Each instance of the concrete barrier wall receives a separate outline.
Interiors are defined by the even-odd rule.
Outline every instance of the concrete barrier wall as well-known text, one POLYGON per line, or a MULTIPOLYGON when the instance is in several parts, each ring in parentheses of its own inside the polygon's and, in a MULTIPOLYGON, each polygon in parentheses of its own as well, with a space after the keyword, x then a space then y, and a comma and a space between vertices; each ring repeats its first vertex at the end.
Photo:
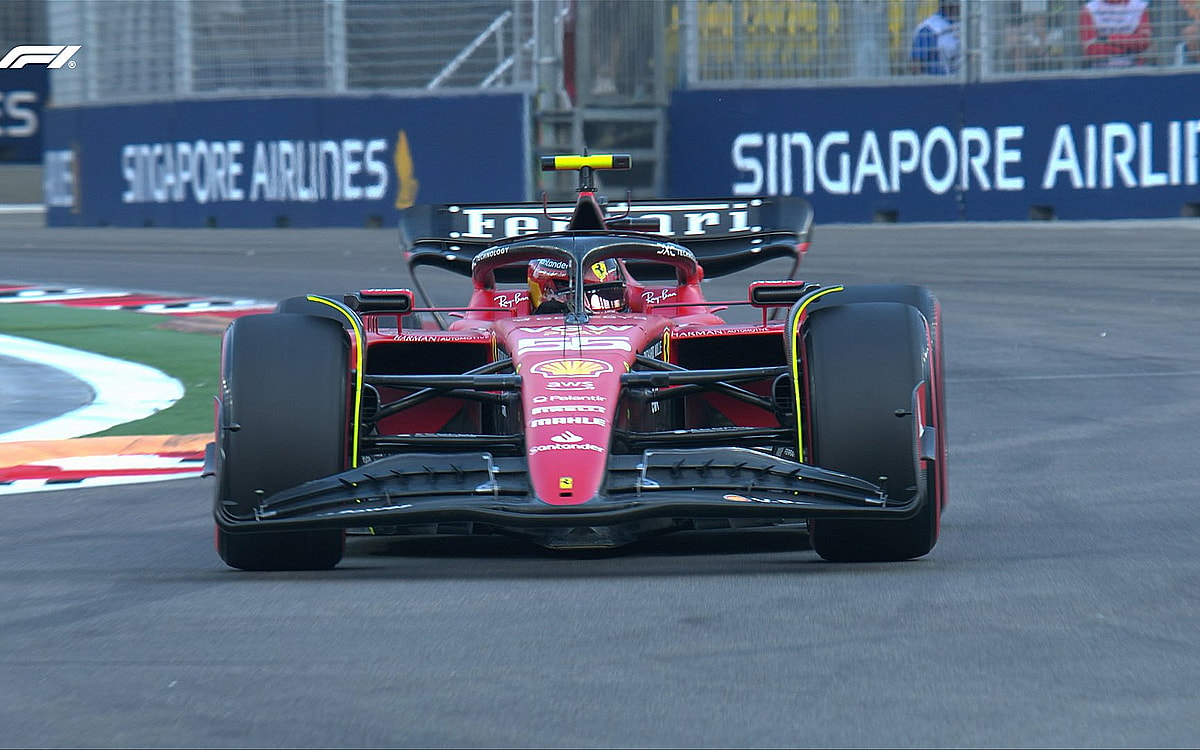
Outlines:
POLYGON ((44 110, 48 96, 48 70, 44 67, 35 65, 21 68, 8 68, 0 71, 0 165, 15 164, 35 164, 40 162, 43 142, 44 110))
POLYGON ((40 164, 0 164, 0 206, 9 205, 34 205, 41 204, 43 200, 42 182, 43 178, 43 172, 40 164))
MULTIPOLYGON (((1200 214, 1200 73, 896 87, 677 91, 669 105, 669 198, 795 194, 808 197, 823 222, 1158 218, 1200 214)), ((353 226, 394 224, 397 208, 414 203, 527 200, 532 193, 533 142, 529 98, 512 94, 446 98, 361 97, 212 101, 154 105, 47 109, 44 118, 47 223, 57 226, 353 226)))
POLYGON ((865 222, 875 220, 932 221, 1046 218, 1079 219, 1150 218, 1200 214, 1200 73, 1079 79, 1045 79, 960 86, 945 84, 914 87, 684 91, 674 93, 670 110, 670 193, 677 198, 713 195, 806 195, 821 221, 865 222))
POLYGON ((44 159, 47 223, 52 226, 171 226, 175 227, 368 226, 395 225, 398 208, 420 203, 524 200, 531 177, 527 96, 510 94, 463 97, 409 98, 380 96, 201 101, 132 106, 57 108, 47 110, 44 159))

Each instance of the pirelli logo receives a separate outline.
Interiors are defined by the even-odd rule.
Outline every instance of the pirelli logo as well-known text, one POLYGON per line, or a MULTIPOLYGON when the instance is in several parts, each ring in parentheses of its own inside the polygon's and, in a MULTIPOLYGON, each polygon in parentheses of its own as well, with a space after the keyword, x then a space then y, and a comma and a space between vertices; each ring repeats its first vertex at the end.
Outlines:
POLYGON ((81 49, 82 45, 18 45, 12 49, 0 59, 0 69, 19 69, 31 65, 42 65, 51 69, 56 69, 64 67, 73 68, 77 65, 71 58, 81 49))

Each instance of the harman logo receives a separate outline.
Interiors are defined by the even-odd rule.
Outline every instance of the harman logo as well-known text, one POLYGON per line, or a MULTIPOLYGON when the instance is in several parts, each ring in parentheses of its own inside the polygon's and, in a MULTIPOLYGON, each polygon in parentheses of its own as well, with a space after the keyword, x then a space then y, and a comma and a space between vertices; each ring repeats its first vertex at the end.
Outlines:
POLYGON ((603 373, 609 373, 613 371, 612 365, 603 361, 591 359, 559 359, 541 362, 534 365, 530 368, 530 372, 542 375, 547 378, 572 377, 581 377, 594 378, 603 373))
POLYGON ((66 66, 70 68, 76 67, 76 62, 70 59, 81 47, 81 45, 18 45, 10 50, 0 61, 0 69, 18 69, 23 68, 27 65, 44 65, 49 68, 56 69, 66 66))

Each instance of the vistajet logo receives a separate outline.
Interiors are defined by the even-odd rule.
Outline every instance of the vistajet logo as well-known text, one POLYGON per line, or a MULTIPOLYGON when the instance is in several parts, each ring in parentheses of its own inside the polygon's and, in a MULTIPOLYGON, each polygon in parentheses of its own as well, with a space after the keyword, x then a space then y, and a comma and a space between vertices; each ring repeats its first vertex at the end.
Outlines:
POLYGON ((43 65, 51 69, 56 69, 64 67, 73 68, 77 65, 71 58, 83 45, 18 45, 10 50, 0 61, 0 70, 7 69, 19 69, 29 65, 43 65))

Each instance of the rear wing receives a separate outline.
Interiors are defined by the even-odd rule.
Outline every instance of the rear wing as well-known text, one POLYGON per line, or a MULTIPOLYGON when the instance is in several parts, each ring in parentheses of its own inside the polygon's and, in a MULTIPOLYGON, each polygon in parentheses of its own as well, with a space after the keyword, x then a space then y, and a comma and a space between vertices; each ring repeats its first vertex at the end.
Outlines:
MULTIPOLYGON (((603 205, 605 229, 624 232, 635 231, 671 239, 693 251, 707 278, 728 275, 775 258, 793 258, 793 276, 811 240, 813 212, 807 201, 795 195, 769 198, 731 198, 641 202, 620 201, 603 205)), ((570 231, 570 222, 577 203, 537 203, 529 202, 431 205, 417 206, 402 211, 399 219, 400 245, 412 273, 417 266, 435 266, 469 277, 473 257, 491 244, 532 234, 570 231)), ((644 267, 634 264, 630 269, 638 279, 655 280, 668 270, 650 263, 644 267)))

